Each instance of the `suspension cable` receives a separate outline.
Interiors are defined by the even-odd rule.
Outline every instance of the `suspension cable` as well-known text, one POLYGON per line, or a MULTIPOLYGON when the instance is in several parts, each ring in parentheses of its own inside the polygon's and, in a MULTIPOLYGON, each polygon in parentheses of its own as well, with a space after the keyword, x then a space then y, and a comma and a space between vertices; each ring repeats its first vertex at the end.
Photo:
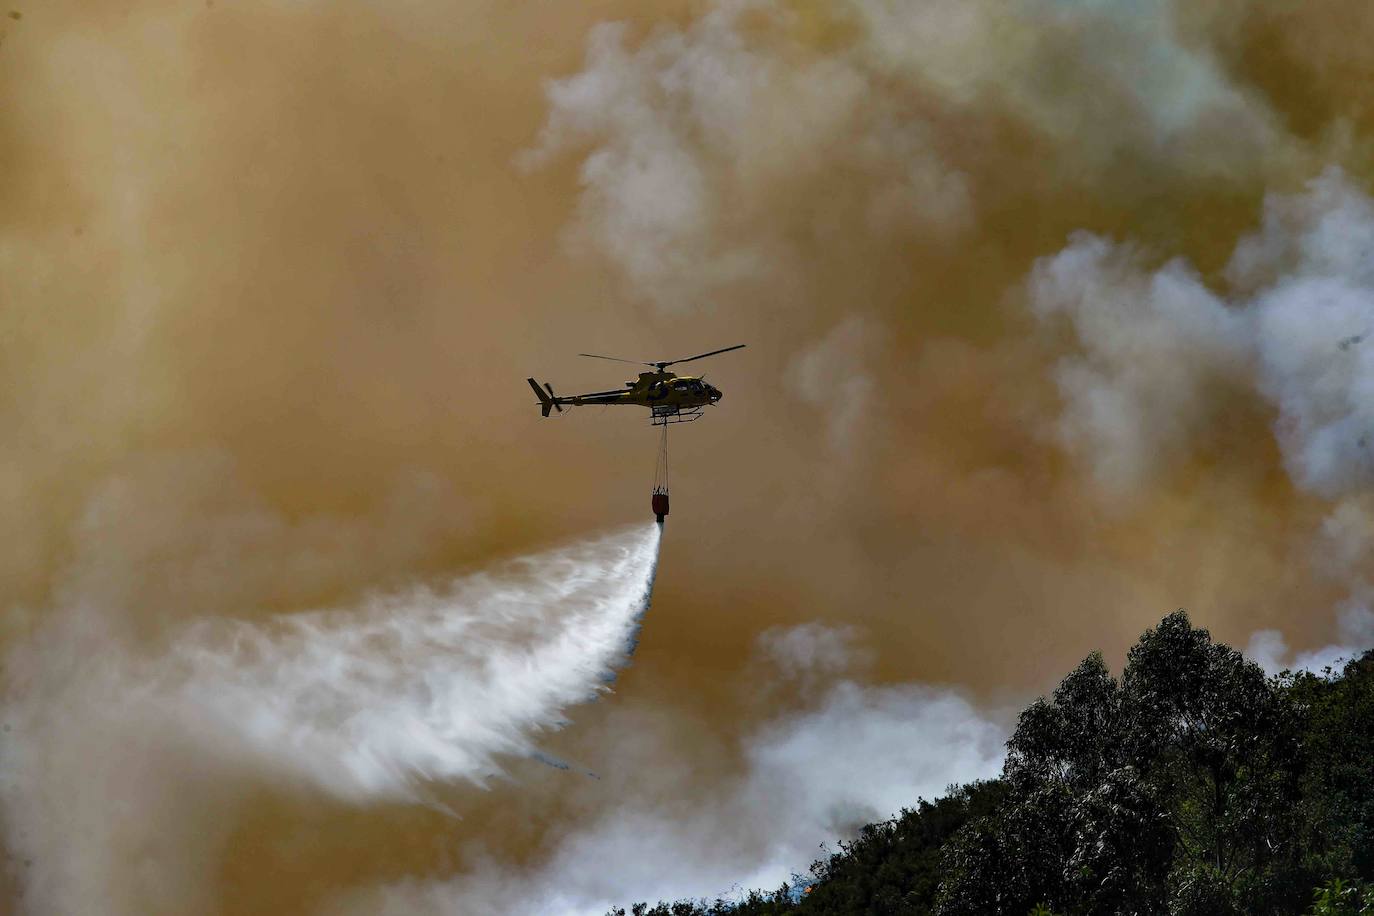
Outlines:
POLYGON ((661 429, 659 448, 655 473, 654 492, 667 492, 669 484, 668 445, 668 425, 664 424, 661 429))

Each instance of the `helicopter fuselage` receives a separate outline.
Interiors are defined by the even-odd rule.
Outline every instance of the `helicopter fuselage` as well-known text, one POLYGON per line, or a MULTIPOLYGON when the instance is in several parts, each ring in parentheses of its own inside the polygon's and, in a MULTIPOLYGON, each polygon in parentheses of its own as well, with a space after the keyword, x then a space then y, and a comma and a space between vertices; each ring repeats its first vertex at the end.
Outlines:
POLYGON ((671 372, 641 372, 636 380, 625 382, 625 390, 590 393, 562 398, 554 398, 555 402, 576 406, 621 404, 647 407, 674 406, 680 408, 708 406, 719 401, 723 396, 720 390, 696 377, 680 377, 671 372))
POLYGON ((551 408, 561 410, 563 406, 626 405, 646 407, 658 414, 696 409, 717 403, 724 396, 720 390, 696 377, 680 377, 669 371, 641 372, 636 380, 626 382, 624 389, 589 393, 570 396, 554 396, 550 388, 547 395, 532 378, 528 381, 539 398, 545 417, 551 408))
MULTIPOLYGON (((593 392, 570 396, 557 396, 547 382, 542 387, 533 377, 526 380, 538 398, 542 415, 548 417, 552 411, 562 412, 564 406, 631 405, 650 408, 654 425, 690 421, 700 418, 702 408, 718 403, 723 397, 722 392, 699 377, 680 377, 666 369, 668 365, 692 361, 743 348, 741 344, 681 359, 638 363, 652 367, 652 371, 639 372, 637 379, 625 382, 622 389, 593 392)), ((635 361, 591 354, 579 354, 584 356, 621 362, 635 361)))

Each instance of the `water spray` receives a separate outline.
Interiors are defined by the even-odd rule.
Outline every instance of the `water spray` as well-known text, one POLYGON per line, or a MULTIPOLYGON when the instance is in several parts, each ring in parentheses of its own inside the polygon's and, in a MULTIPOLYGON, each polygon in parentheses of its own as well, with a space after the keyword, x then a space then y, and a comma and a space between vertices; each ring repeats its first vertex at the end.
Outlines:
POLYGON ((566 724, 565 709, 600 697, 634 648, 641 619, 649 605, 660 537, 658 526, 636 526, 612 534, 518 559, 444 584, 366 599, 353 607, 287 614, 261 621, 205 620, 187 627, 161 656, 111 655, 40 710, 60 705, 75 696, 121 696, 126 711, 99 725, 112 730, 154 720, 173 745, 204 748, 205 755, 304 780, 346 800, 418 799, 430 781, 482 783, 501 770, 500 757, 538 757, 537 734, 566 724))

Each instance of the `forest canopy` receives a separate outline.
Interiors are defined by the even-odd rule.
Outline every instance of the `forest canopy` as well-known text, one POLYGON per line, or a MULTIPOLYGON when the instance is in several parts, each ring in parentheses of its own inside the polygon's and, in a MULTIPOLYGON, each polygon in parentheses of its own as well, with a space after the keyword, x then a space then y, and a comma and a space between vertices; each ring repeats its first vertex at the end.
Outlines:
POLYGON ((1341 671, 1283 673, 1273 679, 1231 647, 1215 642, 1180 609, 1144 634, 1130 651, 1121 678, 1114 678, 1098 652, 1086 658, 1048 695, 1020 713, 1000 778, 956 787, 935 802, 922 799, 890 820, 869 825, 789 886, 750 892, 742 901, 683 901, 611 910, 610 916, 713 916, 717 914, 892 914, 896 916, 1155 914, 1198 916, 1374 914, 1374 650, 1348 662, 1341 671))

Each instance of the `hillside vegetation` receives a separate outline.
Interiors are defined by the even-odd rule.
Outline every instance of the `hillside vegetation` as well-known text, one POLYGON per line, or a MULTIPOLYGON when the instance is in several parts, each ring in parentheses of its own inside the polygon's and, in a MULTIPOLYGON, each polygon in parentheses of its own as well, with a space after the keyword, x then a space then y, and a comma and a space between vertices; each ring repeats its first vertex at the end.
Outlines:
POLYGON ((752 892, 743 902, 684 901, 611 910, 610 916, 762 916, 766 914, 892 914, 896 916, 987 916, 991 914, 1247 916, 1374 914, 1374 800, 1374 651, 1324 676, 1302 673, 1270 678, 1233 648, 1215 642, 1180 610, 1143 635, 1130 652, 1120 680, 1112 677, 1099 653, 1087 657, 1052 693, 1021 712, 1000 779, 953 788, 945 798, 917 803, 889 821, 870 825, 833 855, 812 865, 811 878, 800 886, 752 892))

